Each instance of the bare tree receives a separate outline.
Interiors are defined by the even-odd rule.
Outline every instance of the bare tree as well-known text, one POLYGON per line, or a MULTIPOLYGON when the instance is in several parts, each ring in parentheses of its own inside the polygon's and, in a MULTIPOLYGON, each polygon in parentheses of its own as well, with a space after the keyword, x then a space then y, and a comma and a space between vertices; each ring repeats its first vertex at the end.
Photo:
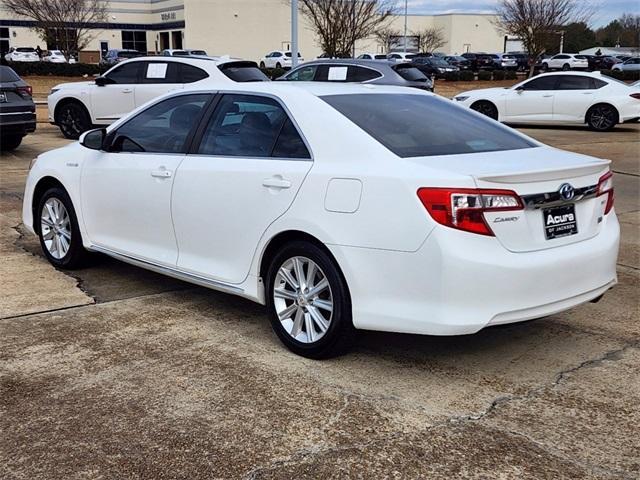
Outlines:
POLYGON ((320 45, 324 53, 331 57, 335 57, 351 55, 356 41, 369 37, 389 23, 395 10, 397 0, 300 0, 301 13, 306 17, 319 38, 320 45))
POLYGON ((378 44, 383 46, 385 52, 388 52, 393 39, 400 37, 403 34, 398 30, 387 27, 383 27, 378 29, 374 32, 374 36, 378 44))
POLYGON ((411 33, 419 38, 419 47, 421 52, 432 52, 442 47, 446 44, 443 29, 434 27, 426 27, 419 31, 414 31, 411 33))
POLYGON ((496 25, 504 32, 519 37, 532 60, 530 75, 533 76, 535 62, 545 53, 545 43, 551 35, 555 35, 561 27, 573 22, 581 22, 588 23, 593 13, 593 9, 588 2, 581 0, 499 0, 497 7, 497 16, 496 25))
POLYGON ((81 50, 94 38, 94 31, 91 24, 106 22, 108 18, 107 12, 108 2, 104 0, 3 0, 5 7, 17 15, 29 18, 36 22, 35 29, 43 40, 49 45, 55 44, 57 48, 63 50, 67 58, 81 50))

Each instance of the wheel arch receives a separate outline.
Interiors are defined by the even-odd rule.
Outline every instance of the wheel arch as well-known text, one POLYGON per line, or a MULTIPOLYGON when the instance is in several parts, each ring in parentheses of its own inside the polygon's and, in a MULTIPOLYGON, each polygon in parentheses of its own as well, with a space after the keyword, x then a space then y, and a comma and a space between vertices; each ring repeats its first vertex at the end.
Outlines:
POLYGON ((502 113, 498 103, 492 100, 489 100, 485 98, 481 98, 474 100, 469 106, 469 108, 475 111, 474 106, 478 104, 485 103, 487 103, 491 105, 495 108, 498 115, 497 121, 498 120, 499 121, 502 117, 502 113))
POLYGON ((31 205, 33 222, 32 229, 39 235, 39 225, 37 212, 37 208, 41 198, 44 193, 51 188, 62 188, 69 196, 69 192, 62 182, 56 178, 51 176, 45 176, 38 180, 38 181, 34 188, 31 205))
POLYGON ((85 103, 85 102, 78 98, 73 96, 69 96, 61 99, 55 104, 53 119, 56 124, 58 124, 58 118, 60 113, 60 109, 64 106, 73 103, 80 105, 84 109, 88 116, 91 122, 94 122, 89 108, 85 103))
POLYGON ((616 125, 620 123, 620 113, 618 109, 614 104, 604 101, 600 102, 595 103, 588 108, 584 116, 584 123, 588 123, 588 118, 590 113, 595 107, 602 106, 607 106, 613 108, 616 113, 617 117, 616 125))

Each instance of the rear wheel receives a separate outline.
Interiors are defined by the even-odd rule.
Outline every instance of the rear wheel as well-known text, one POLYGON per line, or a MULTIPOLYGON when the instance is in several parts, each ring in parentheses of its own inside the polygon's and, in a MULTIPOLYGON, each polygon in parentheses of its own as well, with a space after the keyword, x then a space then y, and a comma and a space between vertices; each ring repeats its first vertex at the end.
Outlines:
POLYGON ((0 151, 9 151, 13 150, 18 147, 21 143, 23 136, 19 135, 9 135, 0 137, 0 151))
POLYGON ((352 322, 350 297, 346 283, 334 261, 323 249, 311 243, 297 241, 286 245, 271 260, 267 275, 266 296, 273 329, 281 341, 294 353, 310 358, 318 359, 331 357, 346 352, 356 334, 352 322))
POLYGON ((471 105, 471 109, 476 111, 495 120, 498 120, 499 115, 497 107, 492 103, 488 101, 478 101, 471 105))
POLYGON ((261 61, 259 65, 261 69, 265 69, 265 63, 261 61))
POLYGON ((34 221, 36 225, 42 249, 47 259, 56 267, 66 269, 76 269, 85 265, 89 255, 83 246, 76 215, 70 198, 65 190, 59 187, 55 187, 46 191, 39 200, 34 221))
POLYGON ((541 70, 544 72, 549 70, 549 67, 547 63, 543 63, 541 66, 541 70))
POLYGON ((275 66, 276 69, 281 69, 281 65, 278 61, 275 66))
POLYGON ((592 130, 601 131, 608 131, 615 127, 619 119, 617 110, 613 106, 605 104, 593 106, 588 112, 586 117, 587 123, 592 130))
POLYGON ((70 102, 59 107, 56 119, 61 131, 66 138, 73 139, 79 139, 80 135, 91 128, 91 120, 87 111, 83 106, 75 102, 70 102))
POLYGON ((564 64, 562 68, 563 71, 567 71, 570 70, 570 65, 568 64, 564 64))

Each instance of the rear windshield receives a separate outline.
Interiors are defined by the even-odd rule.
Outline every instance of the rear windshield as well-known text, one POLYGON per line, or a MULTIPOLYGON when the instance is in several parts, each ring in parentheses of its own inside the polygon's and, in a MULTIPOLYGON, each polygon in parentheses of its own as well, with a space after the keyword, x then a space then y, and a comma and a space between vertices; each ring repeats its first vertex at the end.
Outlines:
POLYGON ((575 55, 575 58, 578 59, 588 59, 588 57, 584 55, 575 55))
POLYGON ((192 55, 198 55, 205 56, 207 55, 206 51, 202 50, 191 50, 189 53, 192 55))
POLYGON ((13 69, 7 66, 0 66, 0 83, 11 82, 15 82, 20 80, 19 76, 17 75, 13 69))
POLYGON ((387 57, 387 55, 383 54, 382 54, 375 55, 374 59, 386 59, 387 57))
POLYGON ((173 56, 188 56, 189 54, 188 52, 180 50, 173 52, 173 56))
POLYGON ((117 56, 121 58, 133 58, 143 56, 143 53, 134 51, 122 51, 117 53, 117 56))
MULTIPOLYGON (((290 52, 286 52, 285 55, 287 57, 292 57, 292 53, 290 52)), ((301 57, 301 55, 299 51, 297 55, 299 57, 301 57)))
POLYGON ((468 110, 455 106, 452 102, 429 95, 403 94, 347 94, 320 97, 326 102, 399 157, 415 157, 513 150, 535 147, 536 145, 490 119, 484 118, 468 110))
POLYGON ((394 69, 401 77, 408 81, 412 81, 425 82, 428 80, 427 78, 421 71, 414 67, 410 67, 402 65, 397 65, 394 69))
POLYGON ((251 62, 234 62, 220 65, 219 68, 228 78, 237 82, 269 81, 269 79, 256 65, 251 62))
POLYGON ((37 51, 34 48, 30 47, 19 47, 15 49, 17 52, 30 53, 37 51))

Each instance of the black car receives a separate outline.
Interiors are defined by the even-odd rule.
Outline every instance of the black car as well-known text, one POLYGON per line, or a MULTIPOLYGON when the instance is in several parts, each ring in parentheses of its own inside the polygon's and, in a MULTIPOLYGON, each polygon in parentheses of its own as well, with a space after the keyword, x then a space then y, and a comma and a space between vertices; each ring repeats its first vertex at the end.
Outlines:
POLYGON ((587 55, 586 54, 589 66, 589 70, 595 71, 600 70, 610 70, 615 64, 623 62, 618 58, 613 56, 599 55, 587 55))
POLYGON ((24 136, 36 130, 36 121, 35 104, 32 98, 32 88, 17 75, 13 69, 7 66, 0 66, 0 151, 6 151, 13 150, 19 146, 24 136))
POLYGON ((520 70, 525 71, 530 68, 529 60, 529 56, 527 53, 517 52, 509 52, 508 55, 516 59, 517 63, 517 70, 520 71, 520 70))
POLYGON ((460 56, 446 56, 442 58, 448 63, 456 67, 460 70, 471 70, 471 62, 464 57, 460 56))
POLYGON ((411 64, 413 66, 429 77, 444 78, 448 72, 459 72, 459 68, 450 64, 442 58, 433 56, 431 57, 416 57, 412 59, 411 64))
POLYGON ((472 71, 487 70, 494 70, 495 66, 494 60, 491 55, 484 53, 465 53, 461 55, 470 62, 472 71))

